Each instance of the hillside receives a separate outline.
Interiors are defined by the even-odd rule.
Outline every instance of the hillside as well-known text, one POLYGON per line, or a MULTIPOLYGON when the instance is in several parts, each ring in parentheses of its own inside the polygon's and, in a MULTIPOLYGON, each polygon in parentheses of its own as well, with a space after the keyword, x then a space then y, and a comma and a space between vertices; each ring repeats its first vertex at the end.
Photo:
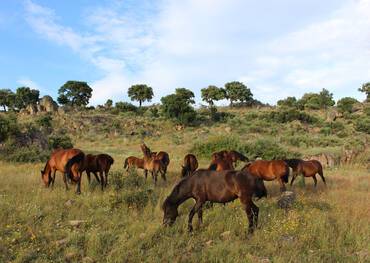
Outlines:
MULTIPOLYGON (((0 261, 5 262, 154 262, 258 262, 368 262, 370 245, 369 196, 369 131, 358 124, 368 118, 364 109, 346 116, 337 113, 336 109, 299 111, 272 107, 254 107, 249 108, 218 108, 221 119, 217 121, 210 120, 208 109, 198 109, 198 121, 185 126, 163 117, 145 113, 122 112, 117 113, 102 109, 72 111, 63 113, 32 115, 17 115, 17 135, 11 135, 1 144, 0 201, 0 261), (191 199, 179 208, 180 216, 172 228, 165 228, 161 225, 163 215, 161 204, 180 177, 180 166, 186 153, 193 152, 199 159, 201 167, 208 167, 211 152, 227 148, 238 149, 251 159, 258 158, 271 159, 297 156, 322 158, 322 154, 330 158, 324 171, 328 184, 326 188, 320 180, 315 190, 311 179, 306 179, 305 186, 300 178, 292 189, 296 192, 297 201, 289 211, 278 209, 276 202, 280 194, 277 182, 267 182, 269 197, 256 202, 260 209, 259 228, 251 238, 246 237, 247 219, 238 200, 225 206, 217 204, 204 211, 204 224, 190 234, 186 231, 187 216, 193 203, 191 199), (60 174, 57 175, 55 189, 45 189, 40 178, 40 171, 45 164, 38 159, 40 153, 46 156, 50 153, 50 138, 62 138, 65 143, 67 136, 75 146, 88 153, 106 152, 116 159, 109 178, 110 184, 106 191, 101 192, 95 181, 90 187, 83 175, 82 195, 76 196, 73 190, 65 191, 60 174), (150 177, 145 183, 140 169, 136 178, 135 172, 130 176, 123 169, 123 161, 128 155, 142 156, 139 145, 144 141, 153 151, 163 150, 169 152, 171 160, 167 182, 159 181, 159 185, 155 188, 150 177), (30 138, 18 149, 9 148, 9 144, 16 143, 18 138, 30 138), (32 162, 23 162, 24 155, 37 155, 32 162), (48 144, 42 148, 40 141, 44 141, 48 144), (83 220, 76 225, 73 220, 83 220)), ((3 119, 16 118, 11 114, 1 114, 3 119)))

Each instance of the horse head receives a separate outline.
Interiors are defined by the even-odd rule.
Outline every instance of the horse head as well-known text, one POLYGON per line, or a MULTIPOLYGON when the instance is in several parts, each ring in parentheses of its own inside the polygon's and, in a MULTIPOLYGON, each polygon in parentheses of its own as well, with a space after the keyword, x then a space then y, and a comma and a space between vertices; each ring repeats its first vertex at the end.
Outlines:
POLYGON ((173 225, 177 218, 179 214, 178 213, 177 207, 176 205, 171 203, 169 199, 170 198, 168 198, 167 197, 162 206, 163 213, 164 211, 163 224, 165 226, 169 226, 173 225))

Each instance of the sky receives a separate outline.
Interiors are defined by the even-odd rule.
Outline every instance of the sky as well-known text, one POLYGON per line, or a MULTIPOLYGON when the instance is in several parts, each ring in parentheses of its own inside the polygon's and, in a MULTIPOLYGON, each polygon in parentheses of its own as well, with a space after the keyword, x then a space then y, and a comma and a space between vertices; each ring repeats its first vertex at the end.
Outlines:
POLYGON ((50 94, 56 99, 58 90, 67 80, 86 81, 93 89, 91 105, 102 104, 108 99, 128 101, 127 90, 133 84, 145 83, 153 88, 155 96, 152 102, 159 102, 161 97, 169 94, 179 87, 191 88, 200 104, 200 90, 209 85, 223 86, 228 81, 241 81, 250 88, 256 99, 266 103, 275 104, 277 100, 290 96, 300 97, 307 92, 317 92, 325 88, 333 93, 335 100, 347 96, 362 100, 366 97, 357 90, 364 83, 370 81, 370 0, 271 0, 267 1, 241 0, 78 0, 70 1, 47 0, 0 0, 0 87, 14 90, 21 85, 39 89, 42 95, 50 94))

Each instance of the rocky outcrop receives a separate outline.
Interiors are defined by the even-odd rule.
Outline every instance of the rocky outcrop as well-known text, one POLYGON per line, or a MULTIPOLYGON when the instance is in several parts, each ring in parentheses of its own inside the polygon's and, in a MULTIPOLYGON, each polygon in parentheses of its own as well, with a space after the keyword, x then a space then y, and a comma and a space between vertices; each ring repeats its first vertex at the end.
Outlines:
POLYGON ((323 153, 320 154, 308 156, 305 157, 304 160, 316 160, 320 162, 324 168, 329 167, 334 167, 334 166, 339 164, 340 159, 335 157, 331 154, 323 153))
POLYGON ((49 96, 46 96, 42 97, 39 103, 40 109, 40 111, 49 112, 51 113, 59 111, 58 110, 58 106, 56 102, 52 99, 53 98, 49 96))

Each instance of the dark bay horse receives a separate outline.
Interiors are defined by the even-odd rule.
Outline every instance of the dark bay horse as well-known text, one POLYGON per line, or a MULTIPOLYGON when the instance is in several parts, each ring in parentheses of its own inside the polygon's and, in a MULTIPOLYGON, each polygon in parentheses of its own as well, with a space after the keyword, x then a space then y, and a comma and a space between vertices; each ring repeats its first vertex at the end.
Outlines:
POLYGON ((128 171, 130 168, 135 167, 139 169, 144 169, 144 160, 140 158, 138 158, 134 156, 130 156, 126 158, 124 164, 124 168, 128 171))
POLYGON ((305 177, 312 177, 314 181, 314 185, 316 188, 317 184, 317 181, 316 174, 320 174, 319 175, 326 186, 326 181, 323 174, 323 170, 322 166, 320 162, 316 160, 313 160, 305 161, 301 159, 285 159, 287 160, 283 160, 287 163, 287 165, 293 169, 293 177, 292 177, 290 185, 292 185, 294 181, 299 174, 301 174, 305 177))
POLYGON ((111 165, 113 165, 114 161, 114 160, 110 155, 106 154, 101 154, 95 155, 89 154, 85 156, 84 164, 89 184, 91 180, 90 173, 93 173, 96 179, 101 185, 101 189, 103 190, 103 188, 107 186, 108 180, 108 175, 111 165), (97 173, 99 173, 100 179, 97 175, 97 173))
POLYGON ((263 160, 258 160, 244 166, 241 171, 246 170, 252 175, 267 181, 278 180, 280 187, 280 189, 282 192, 286 190, 285 183, 288 183, 288 181, 290 170, 288 165, 284 161, 280 160, 273 160, 269 161, 263 160))
POLYGON ((182 167, 181 174, 182 177, 190 176, 192 174, 197 170, 198 166, 198 162, 196 156, 192 154, 187 154, 184 158, 183 165, 180 167, 182 167))
POLYGON ((144 157, 143 159, 144 161, 144 174, 146 179, 147 177, 147 172, 150 171, 154 180, 154 183, 156 186, 158 173, 161 173, 162 178, 165 182, 166 180, 166 179, 164 171, 164 165, 161 160, 156 159, 153 155, 151 151, 145 144, 141 144, 141 149, 143 153, 144 157))
POLYGON ((56 149, 51 155, 44 168, 41 172, 41 176, 44 183, 46 187, 54 186, 56 171, 59 171, 63 173, 63 180, 65 184, 66 190, 68 190, 68 179, 77 184, 76 193, 81 194, 81 177, 84 170, 84 162, 85 154, 81 150, 77 149, 56 149))
POLYGON ((188 226, 189 231, 193 231, 192 222, 193 217, 197 212, 199 221, 202 224, 202 207, 206 201, 221 203, 227 203, 239 198, 242 205, 248 217, 249 223, 248 233, 252 233, 254 229, 257 225, 259 208, 253 203, 252 198, 254 194, 260 198, 266 195, 266 189, 262 180, 251 175, 246 171, 221 171, 221 172, 205 170, 201 169, 196 171, 193 175, 182 179, 177 183, 170 194, 165 200, 162 206, 164 212, 163 225, 172 225, 175 221, 178 215, 178 207, 184 202, 190 198, 195 199, 196 203, 189 213, 188 226))

